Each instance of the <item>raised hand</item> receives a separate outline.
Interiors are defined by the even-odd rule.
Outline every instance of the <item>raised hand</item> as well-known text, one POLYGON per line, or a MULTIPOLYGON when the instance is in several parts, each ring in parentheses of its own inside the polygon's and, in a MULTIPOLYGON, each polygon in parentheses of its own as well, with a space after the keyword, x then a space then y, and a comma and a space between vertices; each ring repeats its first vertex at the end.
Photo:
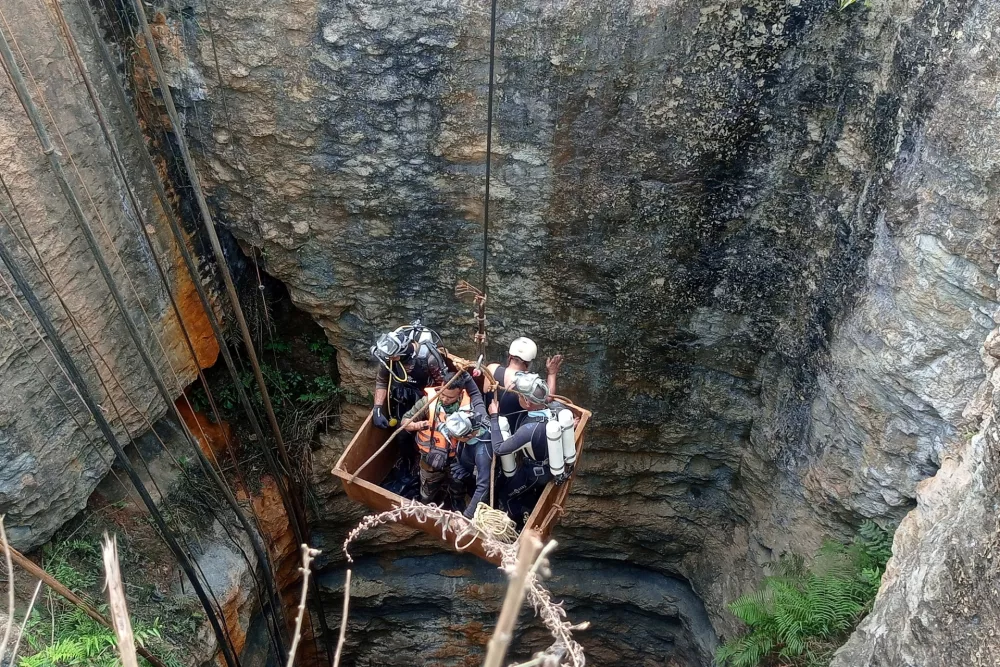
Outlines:
POLYGON ((556 375, 560 369, 563 361, 563 355, 557 354, 546 360, 546 369, 549 375, 556 375))

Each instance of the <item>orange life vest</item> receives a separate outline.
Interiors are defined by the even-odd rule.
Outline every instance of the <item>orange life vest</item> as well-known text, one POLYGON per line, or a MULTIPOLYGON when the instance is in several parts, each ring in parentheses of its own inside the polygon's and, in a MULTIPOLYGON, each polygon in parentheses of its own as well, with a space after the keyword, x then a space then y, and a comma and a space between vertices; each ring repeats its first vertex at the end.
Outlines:
MULTIPOLYGON (((417 432, 415 438, 420 452, 429 453, 431 448, 440 449, 448 452, 449 457, 456 456, 458 442, 452 443, 437 428, 438 424, 442 423, 446 420, 448 415, 440 404, 438 388, 426 388, 424 392, 429 401, 428 410, 430 426, 417 432)), ((459 403, 459 409, 469 409, 471 405, 471 397, 463 390, 459 403)))

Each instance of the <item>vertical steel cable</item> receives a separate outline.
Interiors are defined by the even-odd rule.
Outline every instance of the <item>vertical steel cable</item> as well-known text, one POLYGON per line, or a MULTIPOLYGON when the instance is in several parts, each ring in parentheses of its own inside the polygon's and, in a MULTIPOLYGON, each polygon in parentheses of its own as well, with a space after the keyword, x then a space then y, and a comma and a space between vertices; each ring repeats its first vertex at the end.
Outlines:
POLYGON ((487 270, 488 262, 489 214, 491 179, 492 147, 495 81, 495 55, 498 0, 492 0, 491 7, 490 39, 489 48, 489 67, 486 150, 485 183, 483 232, 483 247, 481 291, 485 297, 487 294, 487 270))
MULTIPOLYGON (((143 33, 143 38, 155 73, 160 86, 161 96, 174 129, 178 145, 199 210, 229 296, 234 306, 234 311, 261 396, 282 461, 292 481, 297 482, 293 467, 284 443, 246 321, 239 304, 238 296, 215 227, 193 158, 190 152, 159 56, 140 0, 132 0, 132 6, 143 33)), ((306 530, 303 511, 299 510, 296 517, 301 543, 306 530)))
MULTIPOLYGON (((115 66, 92 13, 87 11, 85 15, 87 27, 98 52, 131 138, 136 144, 145 147, 140 152, 141 162, 167 220, 170 229, 212 329, 214 336, 220 344, 220 351, 241 404, 260 447, 267 466, 273 476, 287 513, 294 517, 294 508, 277 462, 266 442, 262 428, 239 377, 239 372, 226 343, 220 321, 201 281, 201 276, 196 263, 187 245, 187 241, 145 143, 145 138, 129 103, 115 66)), ((240 308, 237 301, 233 308, 240 308)))
MULTIPOLYGON (((492 0, 491 7, 489 50, 489 66, 487 112, 486 162, 485 167, 485 186, 483 214, 483 246, 481 287, 483 306, 480 316, 485 318, 485 304, 488 293, 488 286, 487 277, 489 257, 489 236, 492 152, 493 121, 494 115, 495 71, 495 58, 498 0, 492 0)), ((485 320, 479 323, 482 337, 478 345, 478 354, 486 355, 485 320)))
MULTIPOLYGON (((174 128, 178 145, 199 210, 227 291, 229 295, 262 400, 275 440, 281 460, 287 471, 292 488, 291 498, 292 510, 289 519, 299 544, 307 543, 309 531, 305 510, 301 502, 302 495, 296 470, 289 457, 263 376, 253 343, 214 224, 200 181, 194 160, 190 153, 166 77, 140 0, 132 0, 132 7, 142 31, 149 57, 160 86, 161 94, 170 121, 174 128)), ((329 653, 329 632, 324 613, 318 613, 321 629, 326 637, 329 653)), ((313 577, 311 584, 317 604, 321 605, 318 588, 313 577)))

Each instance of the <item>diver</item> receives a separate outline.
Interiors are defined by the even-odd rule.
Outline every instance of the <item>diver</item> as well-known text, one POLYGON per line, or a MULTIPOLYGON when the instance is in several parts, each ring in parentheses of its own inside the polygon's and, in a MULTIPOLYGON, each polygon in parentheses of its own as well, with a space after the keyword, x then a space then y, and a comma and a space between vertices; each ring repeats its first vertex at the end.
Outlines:
POLYGON ((370 352, 380 365, 376 378, 372 422, 376 427, 386 429, 395 426, 406 412, 420 399, 422 391, 428 386, 444 384, 445 363, 438 349, 440 338, 437 333, 425 327, 417 320, 410 325, 401 327, 392 332, 380 335, 370 352))
MULTIPOLYGON (((528 372, 533 361, 537 355, 537 346, 530 338, 520 337, 514 340, 509 347, 506 364, 493 363, 488 365, 487 369, 498 385, 499 401, 499 415, 513 420, 515 428, 523 411, 519 406, 518 395, 509 389, 514 377, 518 372, 528 372)), ((556 381, 558 372, 564 359, 560 353, 546 360, 547 377, 546 382, 548 393, 552 395, 556 394, 556 381)), ((486 396, 487 403, 491 401, 491 395, 486 396)))
POLYGON ((503 474, 500 500, 506 504, 507 512, 519 527, 523 527, 548 480, 554 480, 556 484, 563 484, 572 473, 576 458, 575 430, 580 420, 565 406, 551 399, 546 383, 536 374, 519 372, 515 374, 509 390, 518 397, 519 407, 526 412, 513 434, 501 418, 499 403, 496 398, 490 403, 491 437, 493 453, 500 458, 503 474))
POLYGON ((459 461, 460 450, 468 441, 482 433, 483 420, 470 411, 459 409, 442 421, 431 420, 428 425, 416 432, 416 442, 420 452, 419 469, 421 502, 428 504, 438 501, 443 491, 452 510, 462 512, 466 509, 466 472, 459 461))
POLYGON ((474 380, 465 371, 459 371, 460 377, 453 379, 456 373, 446 370, 441 378, 445 386, 424 388, 424 396, 413 405, 401 418, 400 423, 407 432, 417 432, 430 425, 431 417, 435 417, 439 421, 443 421, 448 416, 460 409, 471 411, 484 420, 488 418, 484 400, 480 391, 474 380), (430 407, 425 412, 424 407, 430 407))

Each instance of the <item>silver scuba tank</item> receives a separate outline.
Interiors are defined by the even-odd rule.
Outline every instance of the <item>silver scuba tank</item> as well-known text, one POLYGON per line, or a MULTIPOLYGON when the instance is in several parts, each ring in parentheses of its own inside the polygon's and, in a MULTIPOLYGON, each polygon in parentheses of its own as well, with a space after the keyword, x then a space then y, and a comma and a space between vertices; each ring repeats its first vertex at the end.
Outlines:
POLYGON ((567 409, 559 410, 558 419, 562 432, 562 443, 563 457, 565 465, 571 466, 575 464, 576 456, 575 430, 573 413, 567 409))
POLYGON ((557 476, 563 474, 565 470, 564 465, 564 461, 562 437, 562 428, 558 419, 553 417, 546 424, 546 434, 548 450, 548 462, 552 476, 557 476))

